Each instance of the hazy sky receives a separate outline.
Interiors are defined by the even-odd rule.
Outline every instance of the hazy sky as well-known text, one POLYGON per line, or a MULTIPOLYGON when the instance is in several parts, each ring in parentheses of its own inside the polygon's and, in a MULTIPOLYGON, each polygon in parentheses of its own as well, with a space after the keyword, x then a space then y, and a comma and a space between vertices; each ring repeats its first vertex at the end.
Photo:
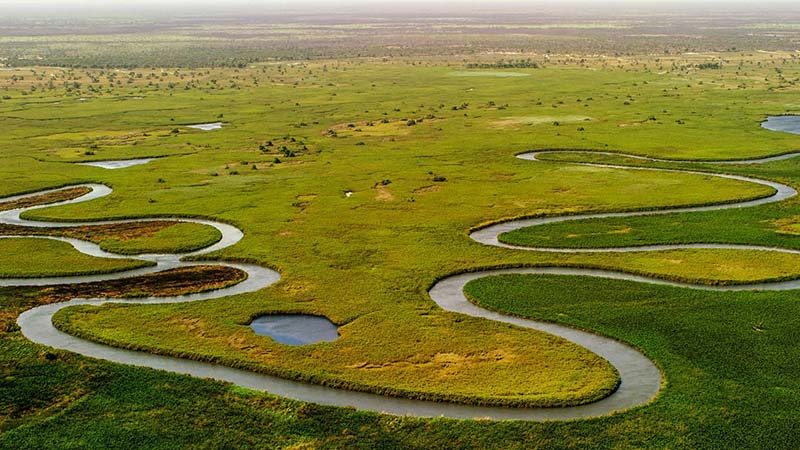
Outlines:
POLYGON ((533 12, 545 10, 563 11, 576 10, 576 3, 592 9, 640 12, 651 10, 682 10, 702 8, 736 9, 785 8, 795 10, 800 9, 800 0, 767 0, 763 1, 743 0, 502 0, 135 0, 0 0, 0 17, 23 14, 40 15, 56 15, 65 13, 124 14, 128 13, 181 12, 191 15, 214 12, 238 12, 285 13, 294 12, 311 13, 359 12, 375 15, 392 12, 465 14, 480 12, 533 12))

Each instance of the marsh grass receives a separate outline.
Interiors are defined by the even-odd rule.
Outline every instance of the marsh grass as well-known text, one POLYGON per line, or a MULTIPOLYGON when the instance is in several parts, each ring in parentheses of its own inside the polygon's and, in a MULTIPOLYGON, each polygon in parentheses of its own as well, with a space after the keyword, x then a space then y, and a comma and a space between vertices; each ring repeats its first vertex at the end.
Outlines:
MULTIPOLYGON (((279 269, 281 282, 257 293, 195 304, 65 310, 58 318, 74 332, 120 345, 220 361, 334 385, 483 402, 579 402, 594 398, 615 378, 604 361, 548 336, 443 312, 434 306, 425 292, 435 279, 456 272, 505 265, 566 265, 599 267, 709 283, 797 276, 791 257, 772 263, 761 254, 704 250, 626 255, 561 255, 482 247, 467 238, 471 227, 515 217, 647 209, 737 201, 771 194, 763 187, 705 176, 583 167, 567 162, 528 162, 512 157, 531 148, 620 149, 630 153, 677 159, 737 159, 786 153, 798 148, 798 136, 765 131, 758 126, 764 115, 796 111, 796 91, 775 76, 778 65, 787 79, 800 75, 800 65, 789 56, 734 54, 719 71, 682 70, 683 57, 647 58, 648 67, 619 60, 619 67, 593 58, 586 67, 566 62, 536 70, 528 77, 453 77, 463 62, 443 61, 411 66, 410 60, 319 62, 197 72, 191 88, 169 69, 159 87, 142 82, 97 93, 84 102, 62 89, 25 95, 3 75, 10 99, 0 102, 1 196, 87 181, 109 183, 114 194, 91 202, 34 211, 28 217, 62 220, 173 216, 208 217, 237 225, 246 233, 240 244, 208 257, 250 261, 279 269), (338 341, 290 350, 251 333, 246 324, 256 315, 283 311, 323 315, 342 325, 338 341), (330 137, 325 131, 340 124, 425 117, 437 117, 390 135, 330 137), (90 145, 96 159, 166 156, 146 165, 111 172, 67 163, 85 159, 90 145), (306 143, 311 151, 290 158, 260 151, 260 144, 287 134, 306 143), (508 117, 567 117, 595 117, 595 121, 498 128, 493 124, 508 117), (226 125, 221 131, 169 133, 177 124, 211 122, 223 112, 226 125), (430 190, 432 176, 442 174, 448 181, 430 190), (141 101, 119 101, 122 95, 145 96, 141 101), (569 383, 548 382, 565 373, 569 383)), ((85 431, 89 439, 133 439, 120 424, 143 408, 158 412, 130 421, 140 428, 160 422, 167 430, 142 446, 158 446, 166 433, 187 439, 177 427, 209 420, 238 431, 255 418, 283 423, 271 437, 293 444, 347 447, 351 442, 328 441, 332 434, 360 437, 367 444, 403 447, 735 447, 790 440, 788 417, 797 409, 786 343, 791 336, 791 293, 690 298, 682 291, 644 291, 617 284, 619 302, 565 303, 548 317, 620 338, 642 348, 667 370, 668 384, 662 397, 651 406, 602 419, 570 423, 518 424, 399 419, 292 403, 186 378, 97 363, 91 369, 121 374, 119 384, 103 385, 50 420, 25 419, 9 441, 63 443, 85 431), (198 400, 219 412, 202 420, 186 406, 198 400), (222 418, 233 410, 243 417, 238 425, 222 418), (157 419, 175 415, 175 423, 157 419)), ((772 232, 775 221, 800 216, 797 200, 758 208, 640 219, 607 227, 609 243, 660 241, 727 241, 796 247, 792 236, 772 232)), ((780 180, 797 187, 797 162, 785 161, 762 167, 712 167, 707 169, 780 180)), ((227 439, 221 432, 196 434, 211 446, 227 439)), ((69 379, 76 356, 54 369, 69 379)), ((567 282, 577 290, 599 286, 595 280, 567 282)), ((581 237, 593 232, 585 225, 573 223, 581 237)), ((44 362, 25 356, 34 372, 44 362)), ((260 427, 252 439, 262 439, 268 427, 260 427)))
POLYGON ((2 238, 0 242, 0 277, 7 278, 31 278, 72 275, 83 275, 118 272, 155 265, 153 262, 128 259, 121 259, 99 258, 81 254, 68 243, 48 239, 26 238, 2 238))

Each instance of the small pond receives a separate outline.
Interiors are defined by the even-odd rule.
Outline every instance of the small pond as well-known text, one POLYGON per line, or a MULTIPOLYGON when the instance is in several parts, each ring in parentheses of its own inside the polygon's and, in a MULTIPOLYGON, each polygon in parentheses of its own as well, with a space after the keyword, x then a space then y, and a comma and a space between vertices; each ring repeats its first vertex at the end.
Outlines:
POLYGON ((761 126, 766 129, 773 131, 778 131, 796 134, 800 134, 800 115, 782 115, 780 116, 769 116, 766 121, 762 122, 761 126))
POLYGON ((99 161, 95 161, 82 163, 76 163, 80 165, 98 167, 106 169, 119 169, 148 163, 154 160, 156 158, 142 158, 140 159, 116 160, 99 161))
POLYGON ((277 342, 289 345, 304 345, 319 342, 328 342, 336 340, 339 336, 336 325, 324 317, 311 315, 293 314, 278 314, 261 316, 252 321, 250 326, 256 334, 270 337, 277 342))
POLYGON ((206 131, 210 131, 222 128, 223 124, 222 122, 216 122, 214 123, 200 124, 190 125, 186 126, 189 128, 201 130, 206 131))

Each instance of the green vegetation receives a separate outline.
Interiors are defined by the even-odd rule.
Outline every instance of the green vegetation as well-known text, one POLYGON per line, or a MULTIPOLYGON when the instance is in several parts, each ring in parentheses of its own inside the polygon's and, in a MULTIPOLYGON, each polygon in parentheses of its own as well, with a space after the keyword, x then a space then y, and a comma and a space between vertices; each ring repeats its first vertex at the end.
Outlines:
MULTIPOLYGON (((635 344, 659 362, 667 377, 668 387, 654 405, 606 418, 585 421, 543 423, 436 420, 399 418, 299 403, 212 382, 157 371, 100 362, 30 344, 18 332, 0 333, 0 448, 83 447, 107 447, 129 442, 139 448, 248 446, 268 448, 301 445, 313 448, 422 448, 527 449, 534 445, 556 449, 632 447, 639 448, 718 448, 745 447, 792 448, 798 444, 790 430, 797 408, 797 368, 790 362, 799 356, 792 335, 798 313, 792 293, 711 293, 581 277, 535 276, 512 276, 484 279, 467 285, 468 292, 483 305, 518 314, 562 322, 599 331, 635 344)), ((35 293, 4 289, 0 293, 3 309, 35 303, 35 293)))
POLYGON ((646 245, 669 243, 726 243, 777 246, 791 248, 799 248, 800 242, 793 235, 794 225, 789 222, 777 222, 773 220, 776 210, 782 209, 782 206, 767 206, 747 212, 753 226, 741 227, 739 221, 742 213, 731 211, 724 211, 708 213, 677 214, 658 217, 640 217, 608 219, 594 219, 566 222, 523 229, 503 234, 500 238, 503 242, 528 246, 572 247, 612 247, 646 245))
MULTIPOLYGON (((791 248, 800 248, 800 241, 796 238, 795 231, 800 216, 793 213, 797 200, 792 199, 785 202, 740 210, 734 210, 617 218, 578 220, 521 229, 501 235, 500 240, 507 243, 528 246, 587 248, 592 247, 612 247, 646 245, 670 243, 718 243, 745 244, 791 248)), ((774 179, 795 184, 800 160, 792 159, 763 165, 722 166, 674 164, 656 164, 665 167, 723 171, 767 179, 774 179)), ((555 158, 581 161, 642 166, 642 161, 621 158, 616 156, 582 154, 545 154, 540 157, 549 161, 555 158)))
POLYGON ((469 69, 504 69, 527 68, 531 68, 535 69, 541 67, 538 63, 529 59, 510 60, 506 61, 502 60, 492 63, 470 63, 465 66, 469 69))
POLYGON ((467 284, 466 291, 476 302, 486 307, 518 315, 569 324, 618 338, 639 348, 656 361, 665 373, 667 387, 653 405, 608 418, 583 423, 575 428, 564 426, 560 431, 565 437, 568 429, 573 441, 553 444, 553 448, 586 447, 614 447, 609 442, 636 448, 793 448, 799 445, 797 434, 791 432, 794 413, 800 409, 800 398, 796 395, 800 370, 792 361, 800 356, 795 337, 800 308, 794 292, 768 292, 716 293, 584 277, 510 275, 480 279, 467 284))
POLYGON ((154 265, 152 262, 123 259, 98 258, 81 254, 68 243, 47 239, 25 238, 2 238, 0 242, 0 277, 7 278, 25 278, 91 274, 117 272, 154 265))
MULTIPOLYGON (((92 340, 154 353, 174 355, 189 359, 212 361, 235 367, 338 387, 415 398, 481 404, 552 406, 583 403, 604 397, 617 386, 619 379, 613 368, 583 348, 546 334, 506 330, 505 336, 485 337, 480 323, 459 324, 458 318, 453 324, 462 332, 452 336, 457 345, 402 338, 401 333, 411 333, 410 328, 391 324, 383 318, 346 325, 338 330, 348 344, 323 343, 291 348, 253 333, 248 325, 253 317, 234 317, 212 324, 206 317, 214 312, 205 307, 200 314, 188 304, 170 310, 145 306, 119 307, 111 315, 108 308, 74 308, 58 313, 53 319, 57 327, 70 333, 92 340), (503 349, 503 342, 522 341, 526 351, 503 349), (391 348, 375 348, 368 343, 377 339, 394 342, 391 348), (459 349, 476 347, 482 341, 492 349, 468 353, 459 349), (148 328, 148 338, 136 338, 134 330, 143 325, 148 328), (407 355, 404 360, 395 360, 398 354, 407 355), (127 322, 118 330, 118 320, 127 322), (417 348, 424 342, 425 349, 417 348)), ((215 303, 213 308, 219 315, 232 306, 227 302, 215 303)), ((430 323, 442 320, 431 316, 430 323)))
POLYGON ((0 225, 0 235, 29 236, 58 236, 86 240, 98 244, 102 250, 114 253, 128 255, 151 253, 171 253, 188 252, 201 249, 218 242, 221 238, 220 232, 215 228, 208 225, 194 223, 156 220, 124 223, 53 228, 0 225))
POLYGON ((222 238, 218 230, 210 226, 191 223, 174 223, 168 227, 144 236, 129 237, 125 236, 119 237, 111 236, 99 242, 101 248, 106 251, 118 254, 133 255, 147 253, 168 253, 187 252, 207 247, 217 242, 222 238))
MULTIPOLYGON (((31 211, 25 217, 75 221, 138 217, 208 217, 240 226, 246 235, 239 244, 207 257, 252 262, 279 269, 282 281, 260 292, 187 305, 89 307, 64 310, 57 324, 73 333, 121 346, 208 360, 330 385, 421 398, 495 404, 578 404, 602 397, 617 382, 615 371, 604 361, 569 343, 544 334, 443 312, 432 304, 425 291, 438 277, 486 267, 538 265, 596 267, 710 284, 798 277, 798 256, 739 251, 689 250, 624 255, 536 253, 480 246, 468 238, 468 229, 516 217, 659 208, 736 201, 772 194, 762 186, 698 175, 585 167, 568 161, 619 161, 623 158, 581 154, 552 156, 538 163, 512 157, 532 149, 614 150, 673 159, 737 159, 785 153, 798 148, 799 136, 759 128, 766 114, 800 112, 795 82, 800 76, 796 54, 728 52, 717 70, 696 70, 710 58, 698 55, 572 57, 553 53, 539 69, 468 71, 491 76, 456 76, 468 63, 495 64, 498 58, 352 59, 249 64, 233 68, 136 68, 121 70, 36 67, 0 71, 0 161, 0 196, 89 181, 112 185, 113 194, 90 202, 31 211), (341 326, 338 341, 290 348, 254 334, 247 325, 252 318, 273 311, 325 315, 341 326), (79 166, 74 161, 164 156, 145 165, 116 170, 79 166), (184 125, 224 121, 223 129, 205 132, 184 125)), ((612 335, 642 348, 665 370, 669 383, 655 404, 609 418, 569 423, 494 423, 395 418, 300 404, 200 380, 92 361, 26 344, 15 332, 2 336, 2 388, 8 417, 0 443, 33 447, 128 442, 143 429, 156 430, 142 448, 189 442, 212 448, 240 441, 264 446, 441 448, 734 447, 773 441, 792 448, 789 419, 797 409, 792 361, 792 294, 714 294, 591 280, 555 278, 540 287, 541 277, 510 290, 521 301, 540 291, 554 303, 510 312, 536 315, 612 335), (41 377, 50 377, 47 393, 30 394, 41 377)), ((571 223, 520 231, 511 238, 537 245, 633 245, 637 243, 726 242, 795 247, 800 204, 794 200, 754 209, 571 223)), ((91 238, 110 250, 126 252, 195 248, 219 238, 212 229, 182 224, 123 238, 111 232, 91 238)), ((798 162, 789 160, 762 166, 703 166, 699 168, 780 180, 798 187, 798 162)), ((495 302, 507 292, 472 292, 483 303, 502 309, 514 306, 495 302)), ((73 267, 79 258, 70 253, 59 265, 50 259, 36 270, 73 267)), ((626 163, 659 167, 696 167, 680 164, 622 160, 626 163)), ((41 258, 44 250, 20 239, 25 253, 41 258)))
POLYGON ((19 199, 15 201, 0 202, 0 211, 5 211, 14 209, 34 206, 54 203, 68 200, 72 200, 91 192, 91 189, 84 187, 79 187, 56 191, 41 195, 19 199))
MULTIPOLYGON (((646 252, 620 253, 605 256, 602 268, 619 268, 628 272, 663 279, 709 285, 725 285, 772 281, 798 278, 797 268, 800 261, 800 255, 752 250, 699 250, 672 250, 658 252, 657 257, 646 252)), ((571 261, 580 261, 580 258, 565 258, 564 262, 571 261)), ((579 262, 570 265, 583 266, 579 262)))
MULTIPOLYGON (((59 95, 60 105, 14 98, 0 109, 0 120, 9 126, 9 138, 26 138, 31 148, 5 151, 7 162, 0 171, 20 191, 79 181, 102 181, 114 187, 113 195, 91 202, 28 212, 27 217, 66 220, 178 215, 211 217, 234 223, 246 232, 242 243, 213 256, 257 262, 281 269, 283 281, 262 292, 195 305, 144 307, 107 307, 86 316, 77 311, 66 313, 71 331, 130 346, 206 359, 221 358, 225 363, 340 386, 419 397, 502 404, 552 404, 585 402, 604 394, 615 381, 612 368, 597 358, 551 337, 443 313, 432 307, 424 291, 438 276, 475 267, 514 264, 566 264, 610 267, 685 279, 737 281, 791 276, 791 259, 774 268, 748 273, 747 257, 735 270, 696 273, 695 253, 642 255, 636 258, 528 254, 478 246, 466 237, 468 228, 491 221, 524 215, 648 208, 737 200, 770 194, 769 189, 743 182, 679 174, 647 173, 516 160, 512 154, 528 149, 531 141, 551 148, 574 142, 596 148, 596 140, 581 140, 594 132, 623 147, 677 155, 698 150, 683 146, 652 147, 652 133, 688 132, 674 122, 644 134, 620 133, 619 124, 652 114, 650 108, 698 108, 657 94, 662 88, 636 82, 656 75, 614 70, 589 72, 566 69, 537 69, 537 77, 457 78, 448 66, 405 69, 406 65, 339 62, 195 72, 195 81, 181 71, 167 71, 156 77, 198 84, 198 90, 173 90, 138 84, 101 93, 83 102, 59 95), (252 334, 246 324, 258 314, 292 310, 327 316, 342 324, 342 340, 323 345, 289 350, 252 334), (170 155, 143 165, 116 171, 62 164, 80 159, 91 142, 98 143, 93 159, 170 155), (551 115, 604 118, 580 124, 586 131, 546 124, 498 129, 494 124, 503 118, 551 115), (176 125, 214 121, 221 113, 227 124, 213 132, 183 129, 177 136, 169 132, 176 125), (642 97, 642 105, 620 110, 620 95, 631 91, 642 97), (549 381, 560 377, 529 377, 540 369, 570 376, 568 384, 549 381), (609 87, 588 99, 586 89, 605 79, 609 87), (406 97, 386 104, 387 94, 403 85, 406 97), (147 318, 151 334, 142 335, 131 325, 147 318), (143 100, 120 99, 122 93, 146 91, 143 100), (370 134, 356 129, 382 128, 399 131, 370 134), (326 133, 342 125, 354 135, 326 133), (41 122, 48 122, 48 135, 41 135, 41 122), (297 154, 286 158, 283 145, 297 154), (22 157, 33 152, 42 162, 22 157), (270 352, 248 352, 252 345, 270 352), (431 182, 446 173, 447 182, 431 182)), ((760 130, 754 122, 753 154, 769 154, 794 145, 795 138, 760 130)), ((714 152, 731 154, 738 151, 736 134, 722 140, 716 135, 714 152)), ((747 115, 736 109, 725 118, 739 124, 747 115)), ((72 71, 76 77, 102 76, 96 71, 72 71)), ((709 133, 698 129, 691 138, 710 140, 709 133)), ((778 101, 754 89, 755 97, 778 101)), ((744 93, 730 90, 731 102, 744 93)), ((753 117, 760 117, 764 110, 753 108, 753 117)))
MULTIPOLYGON (((435 419, 422 420, 358 412, 351 409, 324 407, 242 390, 229 385, 151 370, 100 362, 30 344, 18 333, 0 333, 0 365, 3 369, 0 387, 0 449, 32 449, 45 447, 102 448, 129 445, 144 449, 176 448, 187 447, 205 449, 232 447, 270 448, 413 449, 529 449, 532 441, 551 448, 576 448, 602 442, 595 434, 599 427, 580 423, 545 424, 514 422, 500 423, 435 419), (563 440, 562 433, 573 436, 572 440, 563 440)), ((640 436, 631 440, 645 442, 640 436)))

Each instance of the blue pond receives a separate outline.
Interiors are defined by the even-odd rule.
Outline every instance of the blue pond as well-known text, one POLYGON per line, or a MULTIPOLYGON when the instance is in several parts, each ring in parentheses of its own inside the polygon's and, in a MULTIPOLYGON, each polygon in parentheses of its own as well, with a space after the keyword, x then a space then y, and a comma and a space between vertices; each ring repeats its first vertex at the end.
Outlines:
POLYGON ((250 325, 256 334, 270 337, 277 342, 289 345, 304 345, 319 342, 328 342, 336 340, 339 336, 336 325, 324 317, 310 315, 290 314, 279 314, 277 315, 267 315, 256 318, 250 325))
POLYGON ((769 116, 766 121, 762 122, 761 126, 766 129, 774 131, 778 131, 796 134, 800 134, 800 115, 783 115, 781 116, 769 116))

